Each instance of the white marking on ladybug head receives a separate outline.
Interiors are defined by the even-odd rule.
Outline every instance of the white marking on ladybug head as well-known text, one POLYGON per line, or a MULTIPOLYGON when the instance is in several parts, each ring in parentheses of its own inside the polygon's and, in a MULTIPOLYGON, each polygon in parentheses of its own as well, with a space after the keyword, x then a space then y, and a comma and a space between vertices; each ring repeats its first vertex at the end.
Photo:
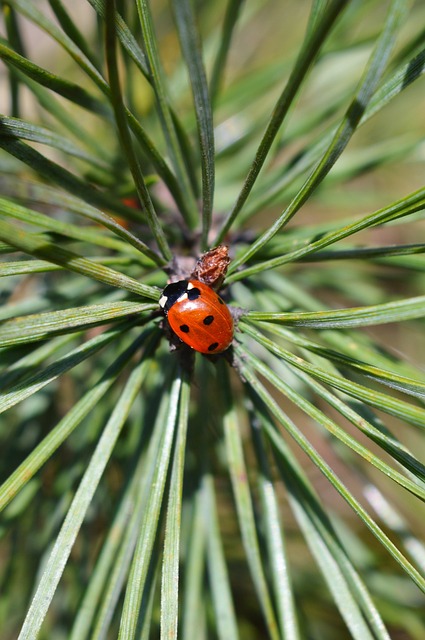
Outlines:
POLYGON ((194 288, 194 284, 192 282, 188 282, 187 289, 188 290, 192 289, 194 288))
POLYGON ((188 295, 187 292, 185 292, 178 298, 177 302, 180 302, 185 300, 188 299, 188 295))
POLYGON ((160 308, 165 308, 166 304, 167 304, 168 298, 168 297, 164 295, 160 297, 159 304, 162 307, 160 308))

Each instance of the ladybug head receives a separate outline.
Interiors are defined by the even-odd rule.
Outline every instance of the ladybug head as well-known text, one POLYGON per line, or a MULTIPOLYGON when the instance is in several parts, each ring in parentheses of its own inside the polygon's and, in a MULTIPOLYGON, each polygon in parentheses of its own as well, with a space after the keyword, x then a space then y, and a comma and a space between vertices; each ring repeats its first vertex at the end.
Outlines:
POLYGON ((188 281, 182 280, 177 282, 171 283, 166 286, 159 301, 159 305, 163 310, 166 315, 169 310, 180 298, 186 294, 188 286, 188 281))
POLYGON ((159 304, 166 316, 167 315, 171 307, 177 302, 187 298, 190 300, 196 300, 200 295, 200 290, 195 286, 197 282, 193 282, 186 280, 181 280, 170 284, 166 286, 159 301, 159 304))

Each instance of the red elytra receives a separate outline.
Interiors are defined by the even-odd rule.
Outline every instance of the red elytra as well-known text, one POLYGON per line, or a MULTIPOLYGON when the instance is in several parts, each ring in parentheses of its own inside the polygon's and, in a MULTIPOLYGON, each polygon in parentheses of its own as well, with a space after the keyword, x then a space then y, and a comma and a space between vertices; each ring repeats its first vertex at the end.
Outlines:
POLYGON ((184 280, 169 284, 164 290, 159 303, 167 317, 170 326, 174 333, 186 344, 198 352, 206 354, 214 354, 223 352, 229 347, 233 339, 234 330, 233 319, 227 306, 217 293, 208 286, 197 280, 184 280))

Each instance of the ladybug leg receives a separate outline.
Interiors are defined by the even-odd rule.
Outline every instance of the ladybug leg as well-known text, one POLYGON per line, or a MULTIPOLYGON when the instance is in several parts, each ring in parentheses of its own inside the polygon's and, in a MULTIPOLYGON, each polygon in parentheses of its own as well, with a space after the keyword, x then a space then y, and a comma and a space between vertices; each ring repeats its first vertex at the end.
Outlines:
POLYGON ((166 317, 163 317, 161 324, 161 328, 163 329, 165 336, 169 343, 170 352, 173 352, 182 348, 182 346, 186 346, 178 337, 172 330, 166 317))

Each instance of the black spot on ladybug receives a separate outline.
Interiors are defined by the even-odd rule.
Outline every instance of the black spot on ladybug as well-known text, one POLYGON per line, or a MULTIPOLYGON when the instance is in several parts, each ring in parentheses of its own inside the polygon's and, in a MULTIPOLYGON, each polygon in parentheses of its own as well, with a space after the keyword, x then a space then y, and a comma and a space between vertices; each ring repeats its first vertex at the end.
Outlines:
POLYGON ((197 299, 201 294, 200 289, 199 289, 195 287, 191 289, 186 290, 188 291, 187 292, 188 299, 192 301, 197 299))
POLYGON ((205 325, 209 325, 214 321, 214 317, 213 315, 209 315, 204 318, 203 322, 205 325))
POLYGON ((211 351, 209 352, 216 350, 218 346, 218 342, 215 342, 211 344, 208 347, 208 351, 211 351))
POLYGON ((187 324, 183 324, 181 325, 180 326, 180 330, 184 333, 188 333, 189 331, 190 330, 188 325, 187 324))

